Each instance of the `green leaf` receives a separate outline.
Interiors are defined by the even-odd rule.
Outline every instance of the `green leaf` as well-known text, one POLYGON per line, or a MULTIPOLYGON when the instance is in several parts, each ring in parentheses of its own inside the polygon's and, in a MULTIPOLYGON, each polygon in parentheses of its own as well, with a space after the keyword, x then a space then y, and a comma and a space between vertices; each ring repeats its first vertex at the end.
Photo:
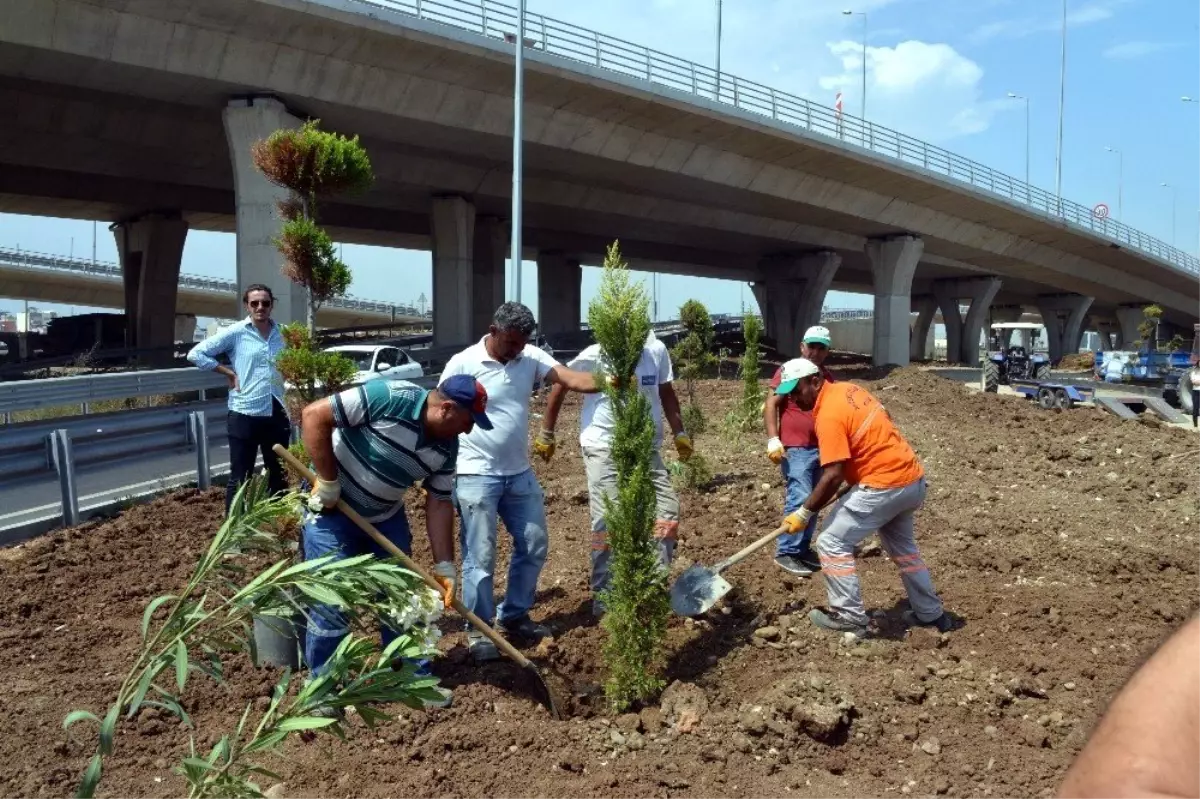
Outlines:
POLYGON ((129 703, 129 707, 126 715, 126 719, 132 719, 137 713, 140 708, 153 680, 162 667, 161 663, 155 662, 147 666, 143 672, 132 698, 129 703))
POLYGON ((173 714, 178 718, 186 725, 190 727, 194 726, 189 716, 177 702, 172 698, 167 698, 161 701, 155 700, 145 700, 142 706, 160 708, 173 714))
POLYGON ((67 715, 62 724, 63 729, 67 729, 76 722, 86 719, 100 724, 100 720, 96 715, 88 711, 82 710, 75 710, 67 715))
POLYGON ((207 771, 216 768, 206 760, 195 757, 189 757, 183 759, 181 762, 185 767, 202 771, 207 771))
POLYGON ((252 741, 241 750, 243 754, 248 754, 256 752, 269 750, 283 741, 289 732, 276 730, 264 736, 257 738, 252 741))
POLYGON ((175 652, 175 665, 177 686, 181 694, 185 687, 189 666, 187 646, 181 637, 177 642, 175 652))
POLYGON ((99 750, 101 755, 108 755, 112 753, 115 727, 120 710, 120 704, 114 703, 109 709, 100 727, 100 743, 99 750))
POLYGON ((78 788, 76 794, 77 799, 89 799, 95 795, 95 791, 102 774, 102 756, 98 753, 93 756, 78 788))
POLYGON ((287 732, 319 729, 334 724, 337 720, 334 718, 310 716, 302 716, 282 720, 277 726, 277 730, 287 732))
POLYGON ((141 634, 144 641, 147 638, 148 630, 152 617, 157 609, 164 603, 177 598, 175 595, 164 595, 155 598, 149 603, 144 612, 141 627, 141 634))

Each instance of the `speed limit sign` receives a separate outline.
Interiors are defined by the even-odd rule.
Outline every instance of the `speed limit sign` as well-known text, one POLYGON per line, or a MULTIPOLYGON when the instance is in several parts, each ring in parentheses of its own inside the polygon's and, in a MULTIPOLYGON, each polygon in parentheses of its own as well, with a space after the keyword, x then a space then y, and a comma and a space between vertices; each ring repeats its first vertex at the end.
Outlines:
POLYGON ((1098 203, 1092 210, 1093 216, 1099 219, 1106 219, 1109 215, 1109 207, 1104 203, 1098 203))

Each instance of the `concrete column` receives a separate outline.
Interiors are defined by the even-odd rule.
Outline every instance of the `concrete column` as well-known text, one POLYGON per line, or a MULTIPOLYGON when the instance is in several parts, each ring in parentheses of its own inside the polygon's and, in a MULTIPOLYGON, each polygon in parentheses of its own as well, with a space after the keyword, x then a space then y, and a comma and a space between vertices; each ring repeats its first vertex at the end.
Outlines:
POLYGON ((1117 319, 1110 317, 1090 316, 1090 326, 1097 332, 1099 341, 1099 349, 1103 352, 1121 348, 1123 344, 1121 329, 1117 319))
POLYGON ((991 306, 989 315, 992 323, 1012 323, 1019 322, 1024 314, 1024 307, 1019 305, 1005 305, 1003 306, 991 306))
POLYGON ((1093 301, 1093 297, 1071 294, 1065 295, 1044 295, 1038 297, 1038 305, 1047 333, 1049 356, 1053 364, 1058 364, 1065 355, 1078 352, 1083 332, 1083 321, 1093 301))
POLYGON ((961 363, 974 366, 979 364, 979 348, 981 336, 989 315, 990 306, 1001 286, 1001 280, 995 277, 970 280, 968 295, 970 302, 969 309, 963 326, 962 337, 961 363))
POLYGON ((230 297, 229 316, 242 316, 241 297, 248 285, 259 283, 270 287, 275 297, 272 315, 275 320, 284 323, 306 320, 305 290, 281 274, 282 257, 271 240, 279 234, 282 223, 275 203, 288 197, 288 191, 269 182, 253 164, 251 147, 277 130, 300 127, 302 121, 288 112, 283 104, 276 99, 259 97, 231 100, 224 110, 223 119, 233 167, 235 198, 238 297, 230 297))
POLYGON ((927 295, 913 298, 913 307, 918 313, 910 335, 910 361, 925 360, 929 358, 928 341, 934 318, 938 305, 935 297, 927 295))
POLYGON ((1143 306, 1121 306, 1116 309, 1116 318, 1122 342, 1121 346, 1128 348, 1133 348, 1136 342, 1140 341, 1142 337, 1139 327, 1145 320, 1145 316, 1143 306))
MULTIPOLYGON (((477 320, 473 313, 475 293, 474 276, 475 207, 461 196, 444 196, 433 198, 431 213, 433 277, 433 342, 435 346, 467 344, 473 340, 473 328, 477 320)), ((494 305, 489 312, 496 310, 494 305)))
POLYGON ((751 285, 764 319, 764 329, 768 336, 774 339, 780 354, 791 356, 799 355, 800 339, 807 328, 819 323, 824 300, 842 259, 839 254, 828 251, 813 253, 772 256, 763 260, 759 266, 760 279, 751 285))
MULTIPOLYGON (((127 345, 131 347, 168 347, 175 342, 175 312, 181 260, 188 226, 178 215, 153 213, 112 225, 121 266, 124 285, 127 345)), ((147 361, 160 364, 169 364, 172 359, 168 352, 147 361)))
POLYGON ((912 280, 923 250, 923 240, 913 236, 901 236, 896 238, 869 240, 865 249, 871 263, 874 286, 874 320, 873 361, 875 365, 906 365, 909 360, 910 343, 911 289, 912 280))
POLYGON ((538 252, 537 260, 538 270, 538 320, 540 332, 546 336, 576 332, 580 329, 581 313, 581 280, 582 272, 580 262, 558 251, 538 252))
POLYGON ((947 362, 953 364, 961 363, 963 325, 959 303, 960 286, 958 280, 935 280, 933 284, 934 297, 941 312, 946 333, 946 343, 947 362))
POLYGON ((478 339, 487 334, 495 311, 505 300, 505 270, 508 242, 508 232, 506 223, 497 217, 477 217, 475 226, 473 256, 473 308, 472 339, 478 339))

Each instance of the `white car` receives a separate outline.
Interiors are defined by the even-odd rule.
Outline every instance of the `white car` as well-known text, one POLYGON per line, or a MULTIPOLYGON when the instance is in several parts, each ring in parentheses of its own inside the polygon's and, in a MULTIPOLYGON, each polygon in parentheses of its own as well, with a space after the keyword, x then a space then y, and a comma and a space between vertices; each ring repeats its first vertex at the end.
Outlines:
POLYGON ((424 376, 423 367, 398 347, 385 345, 342 345, 326 348, 325 352, 335 352, 355 361, 358 370, 351 381, 351 385, 356 385, 372 380, 380 379, 393 380, 409 380, 424 376))

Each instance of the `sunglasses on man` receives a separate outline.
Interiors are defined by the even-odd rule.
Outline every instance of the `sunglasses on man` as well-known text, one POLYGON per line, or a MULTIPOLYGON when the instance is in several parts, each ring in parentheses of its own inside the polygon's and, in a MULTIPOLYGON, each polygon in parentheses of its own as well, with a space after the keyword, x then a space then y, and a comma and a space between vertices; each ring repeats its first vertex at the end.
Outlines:
POLYGON ((272 300, 252 300, 247 303, 252 308, 269 308, 272 304, 272 300))

